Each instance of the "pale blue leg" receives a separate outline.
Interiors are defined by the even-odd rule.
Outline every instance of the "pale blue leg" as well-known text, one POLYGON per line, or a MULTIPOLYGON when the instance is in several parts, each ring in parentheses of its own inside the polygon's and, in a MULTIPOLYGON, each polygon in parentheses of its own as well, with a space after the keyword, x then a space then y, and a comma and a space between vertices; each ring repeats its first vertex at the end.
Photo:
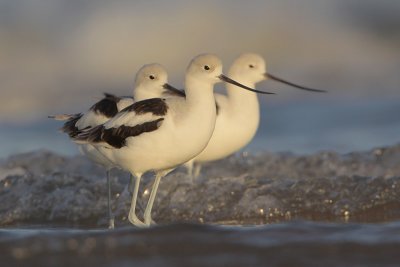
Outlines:
POLYGON ((128 217, 129 221, 133 224, 138 227, 143 227, 147 226, 136 216, 136 205, 140 181, 142 174, 139 174, 135 176, 135 180, 133 192, 132 196, 132 200, 130 209, 128 217))
POLYGON ((174 169, 169 169, 171 170, 167 170, 161 171, 156 173, 156 177, 153 185, 149 200, 144 213, 144 221, 147 226, 151 226, 150 225, 152 222, 151 213, 154 202, 157 192, 161 178, 168 174, 169 172, 173 170, 174 169))
POLYGON ((192 160, 189 161, 184 164, 184 165, 187 170, 188 179, 191 184, 195 183, 194 182, 194 177, 193 173, 194 161, 192 160))
POLYGON ((108 193, 108 198, 107 202, 108 208, 109 228, 110 229, 114 229, 115 225, 114 217, 112 213, 111 202, 111 176, 110 174, 111 170, 107 170, 106 175, 107 175, 108 193))
POLYGON ((135 179, 133 175, 131 174, 130 173, 130 178, 128 188, 128 192, 132 194, 133 194, 135 183, 135 179))
POLYGON ((201 170, 201 165, 200 163, 196 163, 194 166, 193 177, 194 180, 197 179, 200 174, 201 170))

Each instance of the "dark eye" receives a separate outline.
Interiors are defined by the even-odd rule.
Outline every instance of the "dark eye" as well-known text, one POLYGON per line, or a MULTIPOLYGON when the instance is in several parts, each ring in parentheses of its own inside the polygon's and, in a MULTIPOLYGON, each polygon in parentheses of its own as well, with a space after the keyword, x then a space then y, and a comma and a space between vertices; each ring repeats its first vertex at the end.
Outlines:
POLYGON ((254 68, 254 65, 250 64, 249 67, 250 68, 254 68))
POLYGON ((148 77, 152 80, 154 80, 156 78, 152 75, 151 75, 148 77))
POLYGON ((206 70, 210 70, 210 67, 207 65, 205 65, 204 68, 206 70))

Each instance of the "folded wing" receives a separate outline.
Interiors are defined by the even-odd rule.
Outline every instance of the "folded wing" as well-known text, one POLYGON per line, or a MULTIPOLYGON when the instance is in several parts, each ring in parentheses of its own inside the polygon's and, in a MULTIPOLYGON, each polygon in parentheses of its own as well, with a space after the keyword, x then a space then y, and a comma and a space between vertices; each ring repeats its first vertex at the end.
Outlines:
POLYGON ((130 137, 135 137, 147 132, 151 132, 156 130, 161 126, 168 109, 165 99, 157 98, 140 101, 133 104, 120 111, 115 117, 106 122, 106 123, 81 132, 73 139, 79 143, 102 143, 106 146, 110 146, 114 148, 120 148, 126 145, 126 139, 130 137))

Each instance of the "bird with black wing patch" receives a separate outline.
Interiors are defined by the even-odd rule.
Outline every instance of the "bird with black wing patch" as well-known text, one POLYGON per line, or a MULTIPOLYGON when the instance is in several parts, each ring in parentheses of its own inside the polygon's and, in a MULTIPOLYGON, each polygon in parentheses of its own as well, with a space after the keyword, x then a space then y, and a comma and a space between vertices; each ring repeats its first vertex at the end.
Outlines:
MULTIPOLYGON (((106 122, 113 117, 120 111, 132 104, 136 101, 163 96, 166 97, 183 94, 181 91, 173 87, 167 83, 168 77, 166 70, 161 64, 149 64, 142 67, 138 72, 135 79, 135 83, 133 93, 133 97, 118 97, 111 94, 105 93, 105 97, 96 103, 84 114, 62 115, 48 116, 57 120, 62 120, 66 121, 60 131, 68 134, 70 138, 74 138, 84 130, 91 129, 106 122)), ((91 160, 96 163, 101 165, 106 169, 106 173, 108 186, 108 202, 109 228, 114 228, 114 219, 111 210, 111 190, 110 173, 111 169, 117 167, 115 164, 102 154, 90 144, 78 144, 79 150, 91 160)))
POLYGON ((151 222, 151 211, 161 178, 178 166, 199 154, 206 146, 214 130, 216 115, 216 108, 213 89, 215 83, 224 81, 254 92, 271 94, 267 92, 261 92, 243 85, 222 74, 222 63, 218 57, 210 54, 206 54, 195 57, 187 68, 185 79, 185 97, 159 98, 150 99, 134 103, 120 112, 112 119, 107 122, 92 129, 86 130, 76 136, 76 141, 92 144, 105 156, 115 164, 128 171, 136 178, 134 192, 128 218, 133 225, 140 226, 149 226, 151 222), (138 191, 140 180, 143 174, 149 171, 156 171, 156 176, 144 214, 144 223, 138 218, 135 211, 138 191))

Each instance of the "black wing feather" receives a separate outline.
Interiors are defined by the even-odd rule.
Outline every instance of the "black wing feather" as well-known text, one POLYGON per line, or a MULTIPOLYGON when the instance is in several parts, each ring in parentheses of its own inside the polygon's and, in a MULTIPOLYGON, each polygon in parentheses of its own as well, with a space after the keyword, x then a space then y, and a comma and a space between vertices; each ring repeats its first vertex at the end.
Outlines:
POLYGON ((132 111, 139 115, 142 114, 148 113, 152 113, 153 115, 162 116, 166 114, 168 109, 168 107, 165 101, 165 99, 157 98, 151 98, 153 99, 148 99, 136 102, 122 110, 120 111, 123 112, 132 112, 132 111))
POLYGON ((156 120, 137 125, 132 127, 123 125, 117 128, 112 128, 104 130, 103 133, 102 139, 110 145, 116 148, 120 148, 126 145, 126 138, 131 137, 138 136, 142 134, 142 133, 151 132, 156 130, 160 127, 161 123, 165 118, 161 118, 156 120))
MULTIPOLYGON (((93 143, 105 142, 110 145, 116 148, 120 148, 126 145, 126 139, 129 137, 139 136, 143 133, 155 131, 159 128, 164 118, 158 118, 158 119, 133 126, 121 125, 117 127, 107 129, 102 125, 97 126, 85 131, 82 131, 73 138, 77 141, 83 141, 93 143)), ((158 116, 162 116, 166 114, 168 109, 165 99, 157 98, 153 98, 133 103, 132 105, 131 105, 120 111, 120 113, 126 113, 133 112, 137 115, 148 113, 158 116)))
POLYGON ((74 140, 81 141, 85 141, 93 143, 105 142, 115 148, 121 148, 126 145, 126 139, 129 137, 139 136, 140 135, 147 132, 151 132, 157 130, 160 126, 164 118, 160 118, 153 121, 147 122, 133 126, 128 126, 122 125, 117 128, 113 128, 105 129, 103 125, 97 126, 87 131, 85 131, 78 135, 74 140))
POLYGON ((90 109, 91 110, 98 114, 101 114, 108 118, 112 118, 113 117, 118 113, 118 107, 117 105, 121 98, 114 95, 108 93, 104 93, 105 97, 93 105, 90 109))
POLYGON ((80 133, 80 131, 76 126, 77 121, 84 115, 82 113, 76 114, 67 120, 64 124, 62 128, 59 130, 69 135, 69 137, 73 138, 74 137, 78 134, 80 133))

